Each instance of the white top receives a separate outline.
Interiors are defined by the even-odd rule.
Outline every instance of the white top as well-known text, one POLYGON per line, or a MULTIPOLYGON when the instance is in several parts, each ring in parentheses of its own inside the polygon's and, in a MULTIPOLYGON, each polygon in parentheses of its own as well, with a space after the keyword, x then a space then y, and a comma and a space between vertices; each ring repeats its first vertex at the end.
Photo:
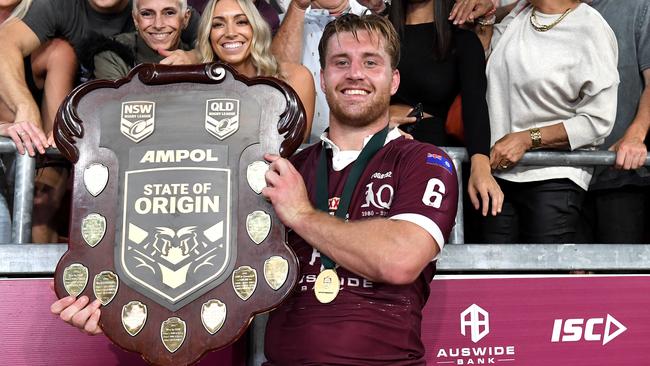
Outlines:
MULTIPOLYGON (((491 145, 508 133, 560 123, 564 124, 569 140, 571 150, 582 148, 589 149, 601 144, 606 136, 611 132, 616 116, 618 76, 617 66, 618 50, 614 33, 598 12, 582 3, 553 28, 545 32, 536 31, 529 22, 533 7, 523 0, 514 9, 499 25, 495 26, 491 45, 492 51, 486 70, 488 81, 487 96, 491 125, 491 145)), ((507 171, 495 173, 499 178, 516 182, 525 182, 567 178, 587 191, 593 169, 586 167, 547 167, 518 165, 507 171)), ((539 24, 551 24, 560 14, 549 15, 535 12, 539 24)))

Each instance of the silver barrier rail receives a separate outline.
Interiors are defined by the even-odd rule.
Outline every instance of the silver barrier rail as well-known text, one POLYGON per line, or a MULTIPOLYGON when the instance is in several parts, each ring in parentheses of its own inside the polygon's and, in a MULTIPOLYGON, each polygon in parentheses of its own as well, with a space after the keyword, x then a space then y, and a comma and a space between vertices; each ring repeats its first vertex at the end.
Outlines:
MULTIPOLYGON (((566 152, 568 151, 533 151, 525 153, 519 164, 549 166, 613 166, 617 155, 613 152, 607 151, 581 151, 566 152)), ((456 214, 455 224, 449 239, 449 244, 464 244, 464 235, 463 194, 459 194, 457 216, 456 214)), ((452 160, 456 168, 458 176, 459 192, 464 192, 463 188, 462 173, 462 163, 469 161, 468 155, 465 148, 451 147, 444 148, 452 160)), ((648 156, 644 165, 650 167, 650 156, 648 156)))
POLYGON ((0 140, 0 154, 6 154, 11 153, 15 154, 15 174, 13 178, 14 183, 13 202, 12 239, 12 243, 27 243, 31 241, 32 212, 33 204, 33 195, 35 171, 35 159, 26 154, 18 154, 14 142, 10 139, 3 136, 0 140))

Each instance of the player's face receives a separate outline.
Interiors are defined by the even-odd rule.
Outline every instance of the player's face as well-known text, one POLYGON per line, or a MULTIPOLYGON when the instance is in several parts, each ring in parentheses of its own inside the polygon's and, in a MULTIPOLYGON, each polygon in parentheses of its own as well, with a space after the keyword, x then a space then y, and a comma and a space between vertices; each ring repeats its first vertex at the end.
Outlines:
POLYGON ((369 125, 387 115, 391 95, 396 92, 399 84, 399 74, 397 70, 392 69, 389 55, 385 49, 383 38, 365 31, 357 32, 358 39, 351 33, 340 33, 331 37, 328 41, 327 53, 325 59, 325 67, 321 75, 321 87, 325 94, 333 120, 341 124, 361 127, 369 125))
POLYGON ((180 42, 180 36, 182 31, 186 26, 189 16, 189 11, 182 12, 179 0, 138 0, 137 5, 137 9, 133 16, 135 24, 141 37, 149 47, 155 50, 161 49, 170 50, 177 49, 180 42))
POLYGON ((212 16, 212 28, 210 34, 210 38, 211 46, 218 59, 232 65, 236 68, 239 68, 245 64, 250 63, 251 44, 253 36, 253 29, 247 17, 243 12, 238 3, 234 0, 219 0, 214 9, 212 16))

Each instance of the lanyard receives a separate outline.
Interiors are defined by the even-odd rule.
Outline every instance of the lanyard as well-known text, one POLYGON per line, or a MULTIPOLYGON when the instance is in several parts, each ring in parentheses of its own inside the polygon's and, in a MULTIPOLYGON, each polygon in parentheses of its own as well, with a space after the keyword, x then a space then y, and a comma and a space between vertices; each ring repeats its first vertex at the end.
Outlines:
MULTIPOLYGON (((362 173, 370 160, 375 154, 379 150, 383 147, 388 131, 388 125, 385 128, 375 134, 361 151, 359 156, 353 164, 348 177, 345 182, 343 191, 335 216, 340 218, 345 219, 347 215, 353 191, 357 184, 362 173)), ((316 176, 317 182, 316 201, 318 209, 325 212, 329 212, 328 174, 326 149, 324 146, 321 151, 316 176)), ((321 253, 321 263, 327 269, 335 269, 335 263, 332 259, 321 253)))

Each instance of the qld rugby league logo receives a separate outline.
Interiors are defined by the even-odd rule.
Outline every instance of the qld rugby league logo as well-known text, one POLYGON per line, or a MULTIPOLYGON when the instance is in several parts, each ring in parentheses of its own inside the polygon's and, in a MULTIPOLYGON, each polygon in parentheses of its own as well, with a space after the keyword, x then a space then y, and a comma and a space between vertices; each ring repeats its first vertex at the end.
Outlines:
POLYGON ((206 114, 205 127, 207 131, 218 139, 223 140, 235 133, 239 127, 239 100, 235 99, 222 99, 210 99, 206 101, 206 114))
POLYGON ((155 103, 146 101, 131 101, 122 103, 121 113, 120 130, 122 134, 134 142, 138 143, 153 133, 155 126, 155 103))
POLYGON ((125 179, 122 236, 120 248, 120 264, 126 275, 143 289, 164 300, 161 304, 174 310, 177 303, 188 297, 198 296, 210 290, 212 286, 206 286, 225 272, 231 255, 230 236, 230 170, 222 168, 194 167, 170 167, 127 171, 125 179))

